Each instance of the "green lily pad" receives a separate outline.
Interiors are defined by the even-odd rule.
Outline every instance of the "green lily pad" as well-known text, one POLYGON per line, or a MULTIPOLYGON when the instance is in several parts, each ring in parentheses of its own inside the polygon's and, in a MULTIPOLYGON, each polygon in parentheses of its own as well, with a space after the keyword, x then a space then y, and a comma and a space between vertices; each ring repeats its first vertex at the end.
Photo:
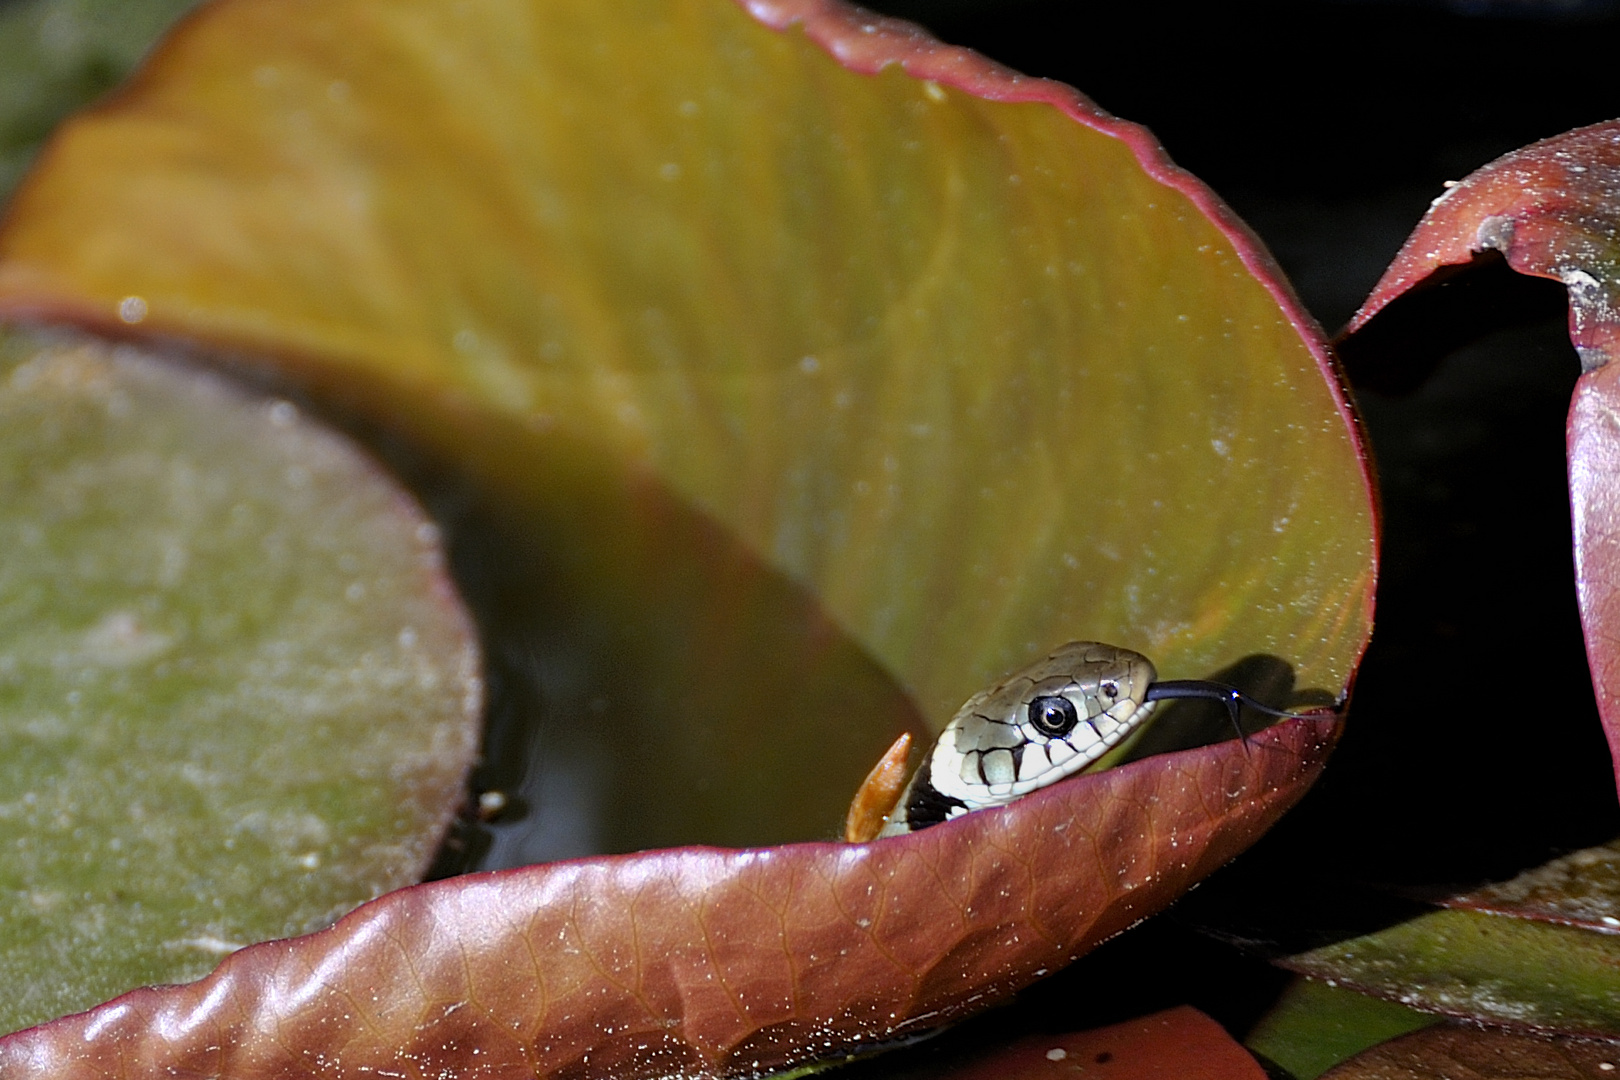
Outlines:
POLYGON ((1447 908, 1368 935, 1323 947, 1288 959, 1284 965, 1406 1003, 1415 1008, 1489 1022, 1582 1033, 1620 1034, 1620 993, 1612 974, 1620 959, 1615 842, 1565 855, 1510 879, 1442 900, 1447 908))
POLYGON ((1614 975, 1620 964, 1620 936, 1590 932, 1575 927, 1466 910, 1441 910, 1382 930, 1286 958, 1283 965, 1302 973, 1389 998, 1417 1009, 1495 1023, 1559 1032, 1620 1034, 1620 982, 1614 975))
POLYGON ((1571 853, 1524 872, 1507 881, 1490 885, 1444 900, 1446 907, 1469 909, 1570 925, 1609 935, 1620 930, 1620 839, 1571 853))
POLYGON ((83 106, 118 83, 177 16, 196 4, 196 0, 13 0, 0 6, 0 203, 8 195, 54 126, 72 111, 83 106))
POLYGON ((476 748, 481 689, 472 629, 444 576, 435 529, 406 495, 351 444, 302 418, 292 404, 259 399, 218 378, 163 363, 129 348, 13 337, 0 338, 0 812, 0 1029, 10 1030, 81 1009, 138 984, 196 978, 243 944, 318 929, 362 901, 418 879, 459 800, 462 780, 476 748))
POLYGON ((1245 1045, 1286 1070, 1296 1080, 1311 1080, 1365 1049, 1406 1033, 1440 1022, 1436 1017, 1384 999, 1363 994, 1314 979, 1297 978, 1245 1038, 1245 1045))

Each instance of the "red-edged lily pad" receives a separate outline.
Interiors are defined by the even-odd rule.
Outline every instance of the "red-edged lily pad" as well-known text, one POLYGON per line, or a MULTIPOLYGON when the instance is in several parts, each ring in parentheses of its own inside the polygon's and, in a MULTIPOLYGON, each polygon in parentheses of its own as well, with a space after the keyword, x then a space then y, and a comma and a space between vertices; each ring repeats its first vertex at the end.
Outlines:
POLYGON ((1601 933, 1620 933, 1620 839, 1605 845, 1577 851, 1521 873, 1508 881, 1497 883, 1448 898, 1445 906, 1574 926, 1601 933))
POLYGON ((1288 957, 1283 965, 1304 974, 1400 1002, 1415 1009, 1504 1026, 1552 1032, 1620 1034, 1620 988, 1613 973, 1620 964, 1620 936, 1592 933, 1568 926, 1464 910, 1441 910, 1368 934, 1288 957))
POLYGON ((1333 720, 1292 722, 1256 736, 1247 755, 1233 743, 1170 767, 1143 761, 1046 789, 1008 810, 985 811, 906 837, 865 844, 813 844, 749 851, 691 848, 552 864, 446 880, 397 892, 363 907, 321 934, 244 949, 194 985, 137 991, 97 1009, 0 1041, 0 1066, 8 1077, 79 1078, 177 1071, 242 1077, 285 1076, 317 1064, 340 1075, 476 1075, 725 1076, 768 1072, 901 1039, 992 1004, 1162 906, 1238 851, 1295 793, 1300 761, 1319 769, 1335 735, 1333 720), (1139 828, 1144 807, 1152 807, 1153 832, 1139 828))
POLYGON ((1447 1025, 1424 1029, 1366 1051, 1326 1074, 1327 1080, 1513 1080, 1532 1076, 1540 1080, 1605 1080, 1620 1069, 1620 1042, 1563 1037, 1549 1039, 1503 1031, 1482 1031, 1471 1026, 1447 1025))
MULTIPOLYGON (((1144 650, 1168 677, 1201 677, 1257 656, 1290 688, 1341 699, 1369 636, 1375 541, 1370 488, 1351 416, 1320 336, 1250 235, 1140 129, 1106 116, 1069 88, 1019 77, 911 30, 830 4, 673 3, 223 0, 192 17, 121 96, 64 127, 16 198, 0 238, 0 312, 224 351, 274 373, 476 485, 503 534, 571 537, 562 569, 602 623, 640 619, 647 594, 617 576, 658 553, 675 508, 714 554, 739 550, 800 588, 940 723, 970 692, 1069 638, 1094 638, 1144 650)), ((1158 908, 1255 838, 1309 786, 1338 730, 1328 718, 1288 722, 1251 740, 1143 760, 929 832, 870 845, 660 851, 431 884, 369 905, 325 935, 247 950, 192 987, 139 992, 94 1013, 16 1037, 0 1053, 50 1070, 179 1067, 276 1073, 318 1062, 429 1070, 489 1062, 594 1075, 744 1072, 843 1054, 980 1009, 1158 908)), ((754 592, 708 590, 659 620, 672 656, 711 607, 746 606, 754 592)), ((680 699, 736 698, 733 683, 704 684, 718 638, 691 650, 680 699)), ((789 786, 816 764, 801 754, 777 774, 789 786)), ((842 748, 849 740, 833 719, 811 731, 842 748)), ((661 770, 678 799, 687 773, 661 770)))
POLYGON ((1495 160, 1448 189, 1431 207, 1346 330, 1353 334, 1397 298, 1447 269, 1468 265, 1479 252, 1499 252, 1514 271, 1561 282, 1568 288, 1570 336, 1585 369, 1571 405, 1568 424, 1569 477, 1575 541, 1576 580, 1593 681, 1612 752, 1620 759, 1620 593, 1620 482, 1620 439, 1611 420, 1620 399, 1616 370, 1609 362, 1620 339, 1620 172, 1620 121, 1608 121, 1544 140, 1495 160))
POLYGON ((1447 189, 1430 208, 1345 330, 1353 334, 1395 299, 1444 268, 1469 264, 1478 253, 1499 252, 1517 272, 1559 281, 1570 290, 1569 333, 1587 371, 1602 367, 1613 357, 1620 330, 1615 303, 1615 276, 1620 264, 1620 248, 1616 242, 1616 191, 1620 189, 1620 121, 1608 121, 1543 140, 1497 159, 1447 189))
MULTIPOLYGON (((1617 330, 1614 299, 1620 262, 1620 121, 1569 131, 1507 155, 1448 188, 1424 217, 1348 329, 1352 337, 1395 301, 1475 266, 1481 253, 1499 255, 1516 272, 1559 281, 1568 288, 1570 335, 1584 367, 1568 414, 1567 439, 1577 587, 1591 676, 1612 752, 1620 746, 1620 563, 1614 523, 1620 514, 1620 445, 1612 419, 1620 398, 1613 363, 1617 330)), ((1613 975, 1617 959, 1614 853, 1600 848, 1567 856, 1510 881, 1458 896, 1443 911, 1290 958, 1287 966, 1431 1011, 1497 1024, 1551 1031, 1620 1033, 1620 998, 1613 975)))

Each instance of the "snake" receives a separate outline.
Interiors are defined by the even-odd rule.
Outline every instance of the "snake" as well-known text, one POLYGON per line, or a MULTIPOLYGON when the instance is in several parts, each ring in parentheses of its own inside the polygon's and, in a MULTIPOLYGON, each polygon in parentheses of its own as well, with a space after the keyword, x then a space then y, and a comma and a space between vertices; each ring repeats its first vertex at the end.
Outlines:
MULTIPOLYGON (((1243 705, 1282 719, 1300 716, 1262 705, 1230 685, 1206 680, 1159 680, 1153 662, 1139 652, 1095 641, 1073 641, 968 698, 945 727, 895 800, 892 794, 870 795, 889 808, 879 831, 876 817, 858 827, 856 807, 852 806, 846 839, 856 840, 905 835, 969 813, 1006 804, 1097 764, 1104 756, 1144 729, 1163 700, 1191 698, 1223 702, 1247 751, 1240 711, 1243 705)), ((894 758, 903 766, 910 739, 902 736, 886 757, 890 776, 895 775, 894 758)), ((881 762, 867 782, 872 785, 886 765, 881 762)), ((898 786, 898 781, 878 781, 878 789, 898 786)))

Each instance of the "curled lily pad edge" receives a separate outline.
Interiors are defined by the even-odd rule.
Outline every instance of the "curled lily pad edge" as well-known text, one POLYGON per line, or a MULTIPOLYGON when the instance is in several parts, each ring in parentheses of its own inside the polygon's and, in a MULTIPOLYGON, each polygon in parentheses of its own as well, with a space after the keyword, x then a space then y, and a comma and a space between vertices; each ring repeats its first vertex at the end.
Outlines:
MULTIPOLYGON (((747 976, 768 1004, 773 978, 794 986, 794 1007, 772 1024, 689 986, 676 1022, 656 1019, 666 1044, 710 1076, 733 1075, 746 1057, 767 1071, 835 1057, 957 1020, 992 1005, 1157 911, 1246 847, 1308 790, 1343 730, 1336 716, 1286 721, 1251 737, 1247 750, 1235 741, 1167 754, 1058 783, 1006 807, 971 814, 928 830, 860 845, 819 842, 760 849, 676 848, 499 870, 413 886, 379 897, 313 935, 247 946, 198 983, 133 990, 97 1008, 0 1038, 0 1064, 19 1076, 100 1076, 107 1067, 154 1071, 180 1064, 224 1066, 226 1051, 266 1065, 285 1041, 288 1054, 324 1053, 350 1066, 375 1067, 402 1054, 416 1061, 430 1044, 450 1054, 475 1050, 488 1068, 495 1039, 512 1046, 515 1026, 540 1003, 540 1025, 516 1043, 573 1044, 614 1076, 625 1065, 600 1038, 629 1012, 645 1015, 670 971, 697 956, 707 979, 747 976), (1135 834, 1116 856, 1118 885, 1093 883, 1110 901, 1066 928, 1061 910, 1048 922, 1036 909, 1084 904, 1064 874, 1042 886, 1018 836, 1055 849, 1102 852, 1110 836, 1135 834), (755 972, 758 946, 747 932, 734 940, 702 930, 703 919, 764 906, 782 932, 814 943, 808 957, 755 972), (920 954, 910 943, 924 908, 973 915, 980 904, 993 909, 991 923, 951 932, 920 954), (614 941, 647 893, 661 899, 643 926, 654 955, 626 954, 614 941), (860 978, 852 1000, 835 970, 885 971, 921 965, 898 980, 912 989, 898 998, 860 978), (962 883, 908 906, 906 889, 889 895, 882 883, 909 876, 962 883), (541 959, 543 943, 580 957, 593 976, 580 985, 541 959), (544 1010, 569 1007, 569 992, 592 1007, 558 1028, 544 1010), (1182 815, 1155 809, 1161 793, 1178 787, 1203 790, 1181 799, 1182 815), (797 922, 774 906, 807 891, 819 896, 797 922), (412 1045, 400 1048, 372 1028, 398 1025, 407 1014, 412 1045), (1168 846, 1140 825, 1159 814, 1172 819, 1168 846), (396 953, 410 957, 407 978, 383 990, 396 953), (336 1039, 340 1045, 305 1047, 299 1032, 336 1039), (467 937, 448 938, 446 920, 465 924, 467 937), (842 940, 837 966, 818 956, 842 940), (342 1035, 357 1024, 376 1046, 342 1035), (274 1046, 247 1037, 270 1030, 274 1046), (597 899, 582 909, 580 887, 597 899), (1143 842, 1156 856, 1141 860, 1143 842)), ((646 1038, 621 1026, 622 1043, 646 1038)))
MULTIPOLYGON (((1272 296, 1310 350, 1325 378, 1335 389, 1337 406, 1350 431, 1360 432, 1340 375, 1330 357, 1320 328, 1299 303, 1269 255, 1244 225, 1200 182, 1171 162, 1150 134, 1140 126, 1112 118, 1071 88, 1058 83, 1018 76, 963 49, 944 46, 909 25, 892 20, 877 20, 835 2, 754 0, 744 4, 755 17, 779 30, 800 23, 807 34, 854 71, 874 71, 898 61, 912 77, 933 79, 990 100, 1044 102, 1059 108, 1077 121, 1127 142, 1144 168, 1156 180, 1183 193, 1230 238, 1241 261, 1272 296)), ((111 336, 151 340, 162 335, 143 331, 83 311, 39 310, 24 313, 37 317, 69 316, 78 324, 98 325, 111 336)), ((1365 449, 1357 447, 1365 472, 1368 468, 1365 449)), ((1372 583, 1365 603, 1370 610, 1372 583)))
MULTIPOLYGON (((1371 612, 1380 526, 1370 452, 1345 379, 1321 325, 1307 310, 1262 240, 1211 188, 1172 160, 1149 128, 1108 113, 1075 88, 1055 80, 1025 76, 967 48, 945 44, 915 23, 869 12, 841 0, 732 0, 762 25, 781 33, 796 28, 849 71, 870 75, 896 64, 911 78, 949 86, 986 101, 1047 104, 1082 125, 1124 143, 1147 176, 1185 197, 1229 240, 1240 263, 1269 295, 1309 352, 1331 393, 1341 423, 1351 434, 1373 509, 1374 569, 1361 607, 1371 612)), ((110 338, 186 347, 184 330, 130 323, 100 306, 37 296, 9 297, 0 302, 0 320, 44 324, 66 321, 110 338)), ((114 106, 141 89, 150 72, 161 68, 188 23, 233 0, 214 0, 183 15, 127 81, 83 112, 92 114, 114 106)), ((54 132, 39 154, 34 167, 0 209, 0 235, 7 230, 10 218, 60 136, 54 132)), ((276 342, 239 343, 252 351, 280 352, 276 342)), ((1349 667, 1359 666, 1360 652, 1349 667)))
POLYGON ((1149 128, 1107 112, 1074 87, 1056 80, 1027 76, 966 48, 943 43, 917 24, 861 10, 841 0, 735 0, 761 23, 780 32, 796 27, 849 70, 870 75, 896 64, 910 77, 953 87, 984 100, 1011 103, 1041 103, 1054 107, 1082 125, 1126 144, 1146 174, 1184 196, 1230 240, 1240 262, 1272 297, 1316 361, 1321 375, 1332 389, 1341 420, 1355 435, 1359 457, 1370 477, 1370 461, 1346 381, 1320 324, 1307 310, 1262 240, 1210 187, 1173 161, 1149 128))

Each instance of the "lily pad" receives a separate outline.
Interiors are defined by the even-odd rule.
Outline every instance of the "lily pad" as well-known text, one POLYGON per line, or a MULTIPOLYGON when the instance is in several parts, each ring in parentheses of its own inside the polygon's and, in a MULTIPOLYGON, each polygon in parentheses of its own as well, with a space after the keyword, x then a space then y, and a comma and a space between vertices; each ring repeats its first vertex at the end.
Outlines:
POLYGON ((1565 855, 1508 880, 1441 900, 1447 909, 1286 959, 1285 966, 1362 989, 1425 1010, 1482 1021, 1552 1030, 1620 1035, 1620 995, 1612 974, 1620 959, 1620 928, 1615 843, 1565 855))
POLYGON ((1532 1076, 1540 1080, 1607 1080, 1620 1066, 1620 1042, 1569 1037, 1546 1038, 1505 1031, 1490 1031, 1462 1025, 1444 1025, 1419 1031, 1366 1051, 1327 1074, 1328 1080, 1512 1080, 1532 1076))
POLYGON ((1201 1080, 1265 1080, 1266 1075, 1257 1062, 1212 1019, 1193 1007, 1183 1006, 1101 1028, 1043 1036, 1031 1036, 940 1074, 942 1080, 1070 1080, 1076 1076, 1104 1080, 1155 1080, 1172 1077, 1197 1077, 1201 1080))
POLYGON ((1104 116, 1071 89, 1014 75, 904 28, 821 3, 753 5, 774 31, 728 0, 692 4, 367 2, 273 4, 232 0, 185 24, 123 95, 64 127, 16 198, 0 244, 0 310, 257 351, 328 391, 380 378, 398 393, 387 420, 432 445, 446 394, 568 434, 644 467, 814 594, 940 723, 973 691, 1065 640, 1088 636, 1142 649, 1167 671, 1196 676, 1257 652, 1283 657, 1305 686, 1342 689, 1367 635, 1372 577, 1371 501, 1345 405, 1314 327, 1252 239, 1201 185, 1170 165, 1142 130, 1104 116))
POLYGON ((11 336, 0 338, 0 705, 0 1013, 5 1031, 85 1008, 133 985, 197 978, 242 944, 324 927, 355 904, 418 879, 456 806, 477 742, 481 689, 472 628, 445 577, 435 529, 406 494, 350 443, 305 419, 290 403, 258 398, 222 380, 161 362, 131 348, 11 336))
POLYGON ((1602 933, 1620 932, 1620 839, 1607 844, 1574 852, 1501 882, 1445 899, 1446 906, 1560 923, 1602 933))
POLYGON ((1436 1017, 1399 1004, 1312 979, 1297 978, 1245 1038, 1245 1045, 1282 1068, 1296 1080, 1311 1080, 1363 1050, 1438 1021, 1436 1017))
MULTIPOLYGON (((1620 176, 1620 121, 1576 130, 1523 148, 1478 170, 1437 198, 1348 329, 1352 337, 1369 331, 1398 298, 1428 295, 1439 285, 1488 275, 1503 262, 1517 272, 1562 282, 1568 291, 1570 337, 1585 369, 1576 387, 1567 423, 1570 499, 1575 537, 1576 584, 1592 680, 1612 752, 1620 745, 1620 714, 1616 707, 1620 568, 1613 532, 1620 492, 1614 480, 1620 452, 1611 418, 1619 401, 1614 364, 1616 267, 1620 254, 1616 176, 1620 176)), ((1616 944, 1612 853, 1601 848, 1569 855, 1511 880, 1447 900, 1450 909, 1291 958, 1288 966, 1430 1010, 1485 1022, 1557 1031, 1620 1033, 1620 996, 1615 989, 1616 944)))
POLYGON ((401 890, 368 904, 320 934, 243 949, 197 984, 135 991, 105 1006, 0 1040, 0 1068, 9 1079, 184 1073, 252 1078, 293 1075, 311 1060, 340 1075, 505 1073, 633 1077, 760 1074, 892 1043, 994 1003, 1167 903, 1246 844, 1246 833, 1292 801, 1299 760, 1319 768, 1336 733, 1332 720, 1289 722, 1254 736, 1249 753, 1230 742, 1168 770, 1146 760, 1052 786, 1010 807, 971 814, 913 835, 865 844, 807 844, 752 851, 689 848, 550 864, 446 880, 401 890), (1140 831, 1140 806, 1153 805, 1157 835, 1140 831))
POLYGON ((1620 374, 1612 364, 1620 334, 1620 121, 1607 121, 1544 140, 1497 159, 1446 190, 1433 204, 1346 330, 1353 335, 1402 294, 1468 267, 1479 253, 1499 253, 1517 272, 1558 281, 1568 288, 1570 336, 1585 369, 1571 402, 1567 431, 1571 512, 1575 538, 1575 577, 1593 684, 1617 771, 1620 776, 1620 624, 1620 484, 1615 483, 1620 442, 1611 419, 1620 404, 1620 374))
POLYGON ((1351 334, 1363 327, 1396 298, 1427 281, 1444 267, 1467 266, 1481 253, 1498 252, 1517 272, 1559 281, 1570 290, 1569 326, 1572 340, 1587 372, 1603 366, 1612 358, 1620 332, 1615 301, 1620 249, 1616 234, 1617 194, 1620 189, 1620 119, 1580 128, 1512 151, 1449 186, 1434 202, 1345 330, 1351 334))
POLYGON ((1517 1027, 1560 1032, 1620 1034, 1620 984, 1613 973, 1620 964, 1620 935, 1592 933, 1574 927, 1465 910, 1441 910, 1386 929, 1285 958, 1283 965, 1298 972, 1391 999, 1420 1010, 1517 1027))
MULTIPOLYGON (((1370 632, 1375 537, 1370 486, 1350 413, 1320 335, 1246 229, 1146 136, 1059 85, 1023 79, 904 27, 827 3, 374 0, 223 0, 188 21, 122 95, 61 129, 0 230, 0 311, 213 350, 295 382, 420 471, 429 500, 476 499, 496 535, 541 537, 547 574, 591 628, 631 618, 676 679, 621 683, 604 731, 655 701, 759 701, 752 732, 767 769, 742 752, 722 789, 799 784, 852 739, 800 708, 802 752, 789 753, 772 702, 800 691, 794 653, 742 690, 721 663, 758 592, 693 587, 754 563, 784 580, 938 723, 982 685, 1066 640, 1091 637, 1146 651, 1168 678, 1205 675, 1252 661, 1322 700, 1342 699, 1370 632), (685 597, 647 620, 648 582, 685 597)), ((789 845, 746 853, 681 848, 440 883, 388 897, 326 935, 240 953, 204 983, 136 996, 10 1044, 11 1060, 180 1062, 214 1045, 273 1073, 307 1050, 359 1063, 496 1060, 599 1074, 744 1071, 836 1056, 981 1009, 1164 904, 1255 838, 1309 786, 1338 730, 1327 719, 1290 722, 1252 739, 1144 760, 932 831, 866 846, 789 845), (198 1043, 169 1021, 224 1002, 255 1031, 198 1043), (394 933, 430 935, 400 954, 394 933)), ((667 794, 636 815, 659 827, 671 800, 701 799, 705 709, 653 728, 670 758, 640 774, 667 794)), ((894 712, 874 709, 873 751, 831 800, 828 834, 855 783, 894 734, 894 712)), ((502 627, 544 626, 549 610, 517 597, 502 627)))
POLYGON ((71 112, 89 103, 123 79, 173 20, 197 0, 12 0, 0 6, 0 203, 8 195, 54 126, 71 112))

